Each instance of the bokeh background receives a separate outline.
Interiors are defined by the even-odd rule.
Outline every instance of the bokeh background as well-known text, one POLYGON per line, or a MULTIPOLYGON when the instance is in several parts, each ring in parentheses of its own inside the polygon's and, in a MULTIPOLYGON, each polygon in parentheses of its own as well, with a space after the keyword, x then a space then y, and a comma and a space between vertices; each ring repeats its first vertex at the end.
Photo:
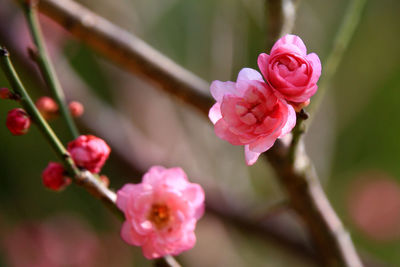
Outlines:
MULTIPOLYGON (((103 171, 110 179, 112 188, 117 189, 127 182, 139 182, 141 176, 151 165, 182 166, 191 180, 204 186, 208 197, 218 203, 224 203, 238 213, 263 221, 279 219, 292 226, 290 234, 301 239, 305 236, 292 214, 280 205, 286 199, 269 166, 261 160, 251 168, 245 166, 242 147, 234 147, 216 137, 211 124, 194 109, 180 102, 144 81, 112 65, 45 17, 40 17, 50 52, 68 98, 84 102, 86 113, 78 122, 82 133, 92 133, 104 138, 112 147, 112 154, 103 171)), ((315 165, 330 200, 351 233, 357 247, 370 266, 400 266, 400 110, 400 54, 399 50, 400 2, 395 0, 368 0, 359 24, 306 137, 306 148, 315 165)), ((140 249, 126 246, 119 238, 120 223, 101 204, 74 184, 61 193, 50 192, 42 186, 40 174, 50 160, 56 160, 55 155, 34 126, 26 136, 12 137, 4 125, 7 112, 17 104, 3 100, 0 104, 0 141, 0 266, 152 266, 141 255, 140 249)), ((244 67, 257 68, 256 61, 258 54, 267 50, 267 22, 265 2, 261 0, 85 0, 80 2, 92 10, 133 33, 178 63, 206 80, 235 80, 239 70, 244 67)), ((186 266, 314 266, 309 258, 277 244, 274 239, 255 234, 244 226, 235 224, 209 212, 197 225, 198 244, 178 258, 186 266)), ((294 32, 304 40, 309 51, 316 52, 324 63, 332 48, 333 41, 350 1, 341 0, 333 1, 304 0, 299 2, 294 32)), ((0 43, 6 45, 27 88, 34 98, 48 94, 37 69, 28 57, 27 47, 32 46, 22 13, 13 0, 0 0, 0 43)), ((61 119, 50 122, 64 143, 70 141, 61 119)), ((9 86, 0 72, 0 87, 9 86)))

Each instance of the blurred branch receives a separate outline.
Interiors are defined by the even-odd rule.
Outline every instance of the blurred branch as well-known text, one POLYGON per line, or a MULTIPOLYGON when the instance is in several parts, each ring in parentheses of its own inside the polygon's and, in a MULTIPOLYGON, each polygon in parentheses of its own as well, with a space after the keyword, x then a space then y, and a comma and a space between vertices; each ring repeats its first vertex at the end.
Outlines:
MULTIPOLYGON (((313 98, 308 109, 311 115, 315 113, 320 105, 331 81, 334 76, 346 50, 353 36, 356 29, 359 24, 362 13, 367 0, 352 0, 347 9, 344 17, 338 31, 336 35, 333 43, 333 47, 328 56, 324 64, 323 73, 322 78, 319 84, 319 89, 316 94, 313 98)), ((312 115, 311 119, 314 117, 312 115)))
POLYGON ((154 49, 140 39, 92 12, 86 8, 71 0, 41 0, 39 4, 40 11, 47 15, 57 22, 78 38, 98 52, 113 62, 134 74, 138 74, 157 85, 171 94, 199 109, 202 113, 207 114, 209 109, 213 103, 208 90, 209 84, 193 74, 175 63, 171 60, 154 49))
POLYGON ((66 104, 64 93, 61 87, 61 85, 58 79, 53 66, 49 57, 40 26, 37 15, 36 5, 36 1, 27 1, 22 3, 22 8, 26 17, 33 41, 37 47, 37 51, 35 54, 35 62, 38 63, 39 68, 59 107, 61 115, 64 119, 73 138, 77 138, 79 134, 73 119, 68 108, 66 104))
MULTIPOLYGON (((138 73, 155 82, 168 92, 177 96, 201 110, 205 115, 213 102, 206 91, 208 87, 206 83, 180 67, 148 46, 140 40, 86 9, 71 1, 42 0, 40 5, 43 12, 58 22, 76 36, 84 41, 94 49, 134 73, 138 73)), ((276 142, 275 146, 265 154, 279 176, 281 183, 288 192, 292 206, 308 227, 322 262, 327 266, 362 266, 348 234, 335 213, 322 189, 315 172, 307 156, 303 153, 296 154, 296 159, 293 161, 289 159, 288 147, 281 142, 276 142)))
POLYGON ((268 36, 267 43, 268 41, 267 47, 271 48, 277 39, 284 35, 292 32, 295 23, 296 15, 296 11, 299 0, 266 0, 266 4, 267 30, 268 36))

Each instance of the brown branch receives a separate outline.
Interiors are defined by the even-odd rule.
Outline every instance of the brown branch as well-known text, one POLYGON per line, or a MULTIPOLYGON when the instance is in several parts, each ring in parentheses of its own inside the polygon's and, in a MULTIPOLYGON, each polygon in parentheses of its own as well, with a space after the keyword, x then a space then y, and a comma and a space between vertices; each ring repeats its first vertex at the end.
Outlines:
POLYGON ((347 266, 356 267, 362 265, 350 237, 329 202, 324 192, 314 169, 307 155, 302 151, 298 151, 294 162, 290 159, 287 147, 283 149, 275 146, 264 154, 280 178, 279 181, 288 193, 290 204, 307 227, 315 243, 315 248, 318 252, 321 261, 326 266, 347 266))
MULTIPOLYGON (((109 22, 70 0, 61 1, 53 0, 42 0, 40 6, 42 11, 63 26, 77 37, 81 39, 94 49, 111 60, 134 73, 137 73, 156 83, 168 92, 184 100, 206 114, 213 101, 206 92, 208 85, 203 81, 174 63, 151 48, 142 41, 117 27, 109 22)), ((326 266, 362 266, 349 236, 328 201, 325 195, 307 156, 303 153, 294 164, 289 159, 287 149, 281 142, 277 142, 273 148, 265 154, 279 176, 281 183, 287 191, 292 205, 300 217, 308 227, 322 261, 326 266), (299 165, 300 159, 307 164, 299 165)))
POLYGON ((299 0, 266 0, 266 11, 267 25, 268 41, 267 47, 270 49, 277 39, 284 35, 292 32, 295 23, 297 4, 299 0))
POLYGON ((57 22, 78 38, 84 42, 96 51, 121 67, 135 74, 139 74, 148 80, 154 83, 171 94, 195 107, 206 114, 213 103, 213 101, 209 94, 209 87, 208 83, 191 73, 157 51, 140 39, 131 34, 92 12, 86 8, 70 0, 42 0, 39 4, 40 11, 47 15, 57 22))

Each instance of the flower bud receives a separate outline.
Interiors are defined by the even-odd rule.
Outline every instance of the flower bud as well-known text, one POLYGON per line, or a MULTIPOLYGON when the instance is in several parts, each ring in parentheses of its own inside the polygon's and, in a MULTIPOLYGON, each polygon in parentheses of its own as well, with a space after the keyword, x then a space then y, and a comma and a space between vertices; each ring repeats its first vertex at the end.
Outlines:
POLYGON ((99 138, 92 135, 81 135, 76 139, 68 144, 67 149, 75 163, 79 167, 84 168, 93 173, 99 173, 102 167, 106 161, 110 153, 110 148, 105 141, 99 138))
POLYGON ((69 103, 69 108, 70 112, 73 117, 80 117, 84 112, 84 106, 79 102, 77 101, 73 101, 69 103))
POLYGON ((35 104, 37 108, 45 119, 52 119, 56 117, 58 113, 58 105, 51 97, 43 96, 38 99, 35 104))
POLYGON ((43 172, 42 173, 42 179, 44 186, 50 189, 55 191, 59 191, 63 189, 68 185, 71 183, 71 179, 65 176, 65 171, 64 167, 60 163, 50 162, 43 172))
POLYGON ((8 88, 0 88, 0 99, 10 99, 12 96, 12 94, 8 88))
POLYGON ((6 123, 7 128, 8 128, 13 135, 24 135, 29 129, 31 122, 30 118, 26 112, 22 109, 18 108, 16 108, 9 111, 7 116, 6 123))

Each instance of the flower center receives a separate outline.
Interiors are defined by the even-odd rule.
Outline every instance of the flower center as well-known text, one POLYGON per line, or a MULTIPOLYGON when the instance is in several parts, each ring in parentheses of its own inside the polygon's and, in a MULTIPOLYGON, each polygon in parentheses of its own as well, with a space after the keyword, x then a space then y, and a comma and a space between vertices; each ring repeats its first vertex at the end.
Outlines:
POLYGON ((166 226, 170 220, 170 210, 168 206, 164 204, 153 204, 148 215, 148 219, 155 225, 157 229, 160 229, 166 226))

